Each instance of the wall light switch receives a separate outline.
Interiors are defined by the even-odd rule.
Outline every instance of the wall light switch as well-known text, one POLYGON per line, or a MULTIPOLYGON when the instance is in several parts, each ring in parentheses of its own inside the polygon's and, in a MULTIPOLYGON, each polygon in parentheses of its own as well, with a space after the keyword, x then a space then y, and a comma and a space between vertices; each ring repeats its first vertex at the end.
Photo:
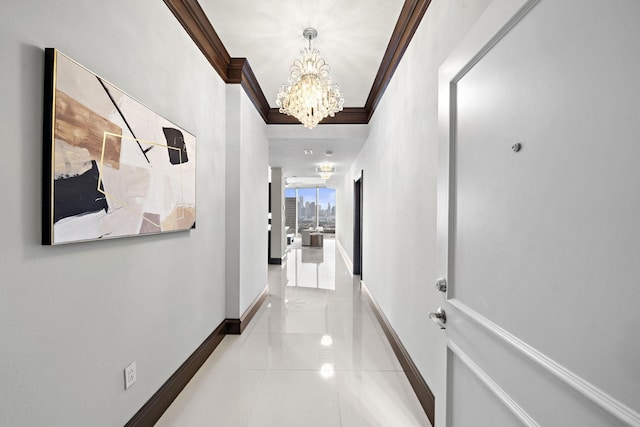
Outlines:
POLYGON ((124 369, 125 385, 125 390, 131 387, 135 382, 137 377, 136 370, 136 362, 134 361, 124 369))

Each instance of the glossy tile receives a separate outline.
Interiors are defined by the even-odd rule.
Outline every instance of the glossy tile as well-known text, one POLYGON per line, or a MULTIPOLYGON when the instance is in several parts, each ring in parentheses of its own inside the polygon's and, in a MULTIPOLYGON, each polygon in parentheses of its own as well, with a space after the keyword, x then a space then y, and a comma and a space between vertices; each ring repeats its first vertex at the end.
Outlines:
MULTIPOLYGON (((292 287, 286 289, 286 297, 279 302, 278 308, 282 310, 291 311, 344 311, 348 312, 359 311, 370 311, 368 305, 363 303, 358 294, 343 294, 339 295, 334 291, 323 292, 315 289, 292 287)), ((276 298, 283 298, 281 297, 272 296, 272 301, 276 298)))
POLYGON ((340 312, 330 313, 329 320, 329 331, 334 334, 351 334, 355 335, 378 334, 383 334, 383 331, 372 314, 366 311, 362 311, 360 312, 340 312))
POLYGON ((256 399, 266 371, 257 370, 213 369, 213 364, 205 364, 194 377, 157 423, 155 427, 163 427, 186 426, 192 427, 201 426, 216 426, 237 427, 246 426, 249 415, 256 399))
POLYGON ((272 343, 272 359, 269 370, 309 370, 319 372, 323 365, 329 363, 335 366, 336 361, 335 348, 331 345, 326 345, 326 337, 330 335, 312 334, 285 334, 274 336, 272 343))
POLYGON ((404 373, 400 372, 384 372, 367 371, 363 372, 338 372, 336 376, 338 388, 341 420, 341 427, 377 426, 381 427, 396 426, 410 427, 429 426, 430 424, 417 399, 404 373))
POLYGON ((336 370, 341 371, 345 370, 352 371, 402 371, 402 368, 391 347, 384 336, 368 334, 360 335, 337 335, 333 336, 333 345, 336 361, 336 370))
POLYGON ((270 343, 268 335, 260 335, 244 334, 242 335, 227 335, 208 359, 208 363, 212 364, 214 368, 229 369, 266 369, 270 363, 271 357, 270 343))
POLYGON ((247 427, 341 427, 336 380, 335 375, 325 379, 318 371, 284 371, 268 371, 258 392, 257 398, 248 422, 247 427))
POLYGON ((322 334, 328 332, 328 318, 326 314, 322 312, 310 312, 298 311, 294 312, 278 311, 268 311, 256 321, 256 327, 251 330, 250 334, 299 334, 303 333, 310 334, 322 334))
POLYGON ((229 427, 290 427, 429 426, 428 421, 371 309, 361 295, 358 279, 351 276, 340 256, 336 257, 335 240, 325 237, 323 249, 301 248, 291 250, 286 262, 280 266, 270 265, 268 275, 270 294, 242 335, 226 336, 204 365, 157 424, 162 427, 220 426, 229 427))

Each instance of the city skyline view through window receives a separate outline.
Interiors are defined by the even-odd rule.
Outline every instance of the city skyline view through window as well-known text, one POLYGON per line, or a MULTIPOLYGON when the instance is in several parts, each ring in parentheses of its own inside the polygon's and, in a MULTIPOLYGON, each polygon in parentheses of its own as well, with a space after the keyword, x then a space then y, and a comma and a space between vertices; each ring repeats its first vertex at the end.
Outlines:
POLYGON ((285 190, 285 198, 294 203, 288 202, 285 214, 287 224, 291 230, 297 230, 298 233, 305 229, 321 227, 325 233, 335 233, 335 224, 336 204, 335 189, 327 188, 314 187, 310 188, 289 188, 285 190))

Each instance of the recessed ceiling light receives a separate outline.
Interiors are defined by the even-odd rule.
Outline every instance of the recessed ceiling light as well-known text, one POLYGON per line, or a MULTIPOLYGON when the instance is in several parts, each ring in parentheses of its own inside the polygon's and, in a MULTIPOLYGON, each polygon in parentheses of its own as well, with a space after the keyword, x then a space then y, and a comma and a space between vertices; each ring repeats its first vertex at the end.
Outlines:
POLYGON ((304 152, 306 155, 309 155, 313 154, 313 150, 311 149, 305 149, 304 152))

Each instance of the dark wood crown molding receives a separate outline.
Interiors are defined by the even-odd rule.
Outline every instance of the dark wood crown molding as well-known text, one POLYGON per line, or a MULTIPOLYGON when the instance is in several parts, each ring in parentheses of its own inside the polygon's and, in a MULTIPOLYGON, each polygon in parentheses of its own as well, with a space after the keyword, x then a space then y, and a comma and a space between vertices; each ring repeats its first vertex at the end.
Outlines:
MULTIPOLYGON (((360 124, 367 123, 366 119, 367 113, 365 109, 360 107, 347 107, 333 117, 327 117, 318 124, 360 124)), ((298 120, 291 116, 280 113, 278 108, 270 108, 268 112, 268 118, 266 122, 269 124, 301 124, 298 120)))
POLYGON ((371 118, 398 65, 430 4, 432 0, 405 0, 404 4, 379 68, 364 108, 367 112, 367 123, 371 118))
MULTIPOLYGON (((225 83, 241 85, 249 97, 266 124, 300 124, 297 120, 289 116, 279 113, 277 108, 271 108, 246 58, 232 58, 229 54, 197 0, 163 0, 225 83)), ((364 107, 349 107, 331 117, 326 118, 319 124, 367 124, 372 116, 400 61, 432 0, 405 0, 404 4, 364 107)))
POLYGON ((268 116, 270 108, 267 100, 246 58, 231 58, 227 71, 227 83, 239 83, 243 88, 251 100, 258 112, 266 123, 269 123, 268 116))
POLYGON ((164 0, 165 3, 216 71, 226 83, 228 81, 227 74, 227 69, 231 59, 229 54, 207 17, 197 0, 164 0))

